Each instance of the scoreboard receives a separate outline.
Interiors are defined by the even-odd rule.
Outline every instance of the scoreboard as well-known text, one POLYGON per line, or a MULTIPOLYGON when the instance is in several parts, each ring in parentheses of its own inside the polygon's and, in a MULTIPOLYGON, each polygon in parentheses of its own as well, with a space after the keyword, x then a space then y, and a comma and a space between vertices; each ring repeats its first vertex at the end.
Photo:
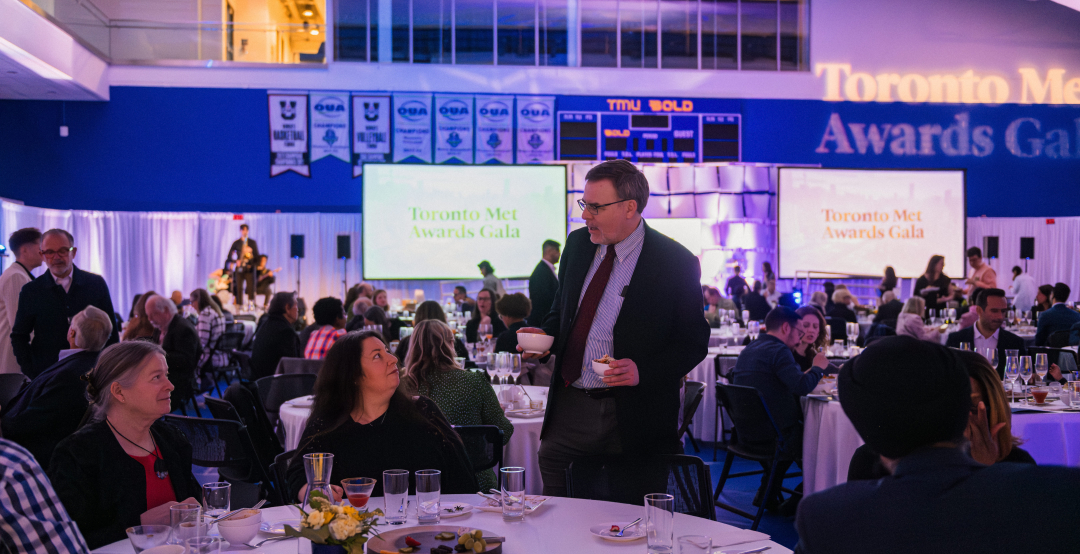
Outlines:
POLYGON ((557 159, 571 161, 597 161, 615 159, 625 159, 639 163, 685 163, 741 161, 741 113, 684 113, 693 111, 693 100, 608 100, 608 105, 615 108, 630 108, 623 111, 559 110, 557 120, 557 159), (641 110, 642 106, 650 108, 652 112, 641 110))

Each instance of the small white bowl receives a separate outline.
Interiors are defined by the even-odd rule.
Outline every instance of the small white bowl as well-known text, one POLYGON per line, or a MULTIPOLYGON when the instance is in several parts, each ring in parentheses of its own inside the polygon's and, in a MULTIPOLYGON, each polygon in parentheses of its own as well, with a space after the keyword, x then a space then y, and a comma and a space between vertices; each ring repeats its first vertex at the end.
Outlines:
POLYGON ((601 362, 592 361, 592 368, 595 373, 602 378, 605 377, 605 372, 610 369, 609 364, 599 363, 601 362))
POLYGON ((529 333, 524 333, 519 331, 517 334, 518 343, 524 351, 530 353, 541 354, 549 350, 552 345, 554 340, 554 336, 529 333))
POLYGON ((242 545, 252 540, 257 534, 263 518, 260 510, 257 514, 240 519, 234 519, 224 520, 217 523, 219 534, 232 545, 242 545))

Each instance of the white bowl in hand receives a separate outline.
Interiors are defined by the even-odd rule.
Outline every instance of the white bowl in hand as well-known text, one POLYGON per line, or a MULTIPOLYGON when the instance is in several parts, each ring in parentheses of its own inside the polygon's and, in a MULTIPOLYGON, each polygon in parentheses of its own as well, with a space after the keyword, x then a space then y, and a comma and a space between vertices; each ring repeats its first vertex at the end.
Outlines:
POLYGON ((550 349, 555 337, 548 335, 522 332, 518 331, 517 334, 518 343, 524 352, 538 354, 542 354, 550 349))
POLYGON ((250 541, 257 535, 261 523, 263 519, 261 511, 257 510, 247 510, 245 513, 254 511, 255 513, 242 518, 237 519, 237 516, 217 523, 218 530, 222 537, 233 545, 242 545, 250 541))
POLYGON ((592 364, 593 371, 602 378, 606 376, 605 373, 607 370, 611 369, 609 364, 605 363, 598 362, 594 360, 592 364))

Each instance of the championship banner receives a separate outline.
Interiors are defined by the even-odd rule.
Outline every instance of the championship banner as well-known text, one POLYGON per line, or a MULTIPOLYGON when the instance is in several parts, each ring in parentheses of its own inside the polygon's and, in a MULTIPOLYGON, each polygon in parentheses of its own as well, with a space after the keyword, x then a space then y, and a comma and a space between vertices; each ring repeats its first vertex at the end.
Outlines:
POLYGON ((423 163, 432 163, 432 96, 428 94, 393 94, 394 123, 393 130, 393 162, 397 163, 413 157, 423 163))
POLYGON ((304 94, 268 94, 270 122, 271 176, 275 176, 288 171, 294 171, 305 176, 310 176, 307 134, 307 108, 308 96, 304 94))
POLYGON ((310 118, 311 124, 311 163, 326 157, 335 157, 347 163, 350 162, 348 136, 349 138, 349 93, 345 92, 335 93, 323 93, 313 92, 309 94, 311 102, 310 118))
POLYGON ((543 163, 554 160, 554 108, 555 100, 553 96, 516 96, 516 110, 517 148, 516 163, 521 164, 543 163))
POLYGON ((353 177, 362 175, 363 164, 367 162, 387 162, 390 152, 390 114, 391 102, 389 96, 365 96, 353 95, 352 100, 352 114, 353 120, 352 131, 352 155, 353 177))
POLYGON ((449 161, 468 164, 474 163, 473 148, 473 132, 474 128, 473 113, 473 95, 448 95, 436 94, 435 99, 436 144, 435 149, 435 163, 443 163, 449 161))
POLYGON ((514 153, 513 144, 513 96, 493 96, 479 95, 475 97, 476 115, 475 162, 479 164, 501 163, 506 164, 513 164, 514 153))

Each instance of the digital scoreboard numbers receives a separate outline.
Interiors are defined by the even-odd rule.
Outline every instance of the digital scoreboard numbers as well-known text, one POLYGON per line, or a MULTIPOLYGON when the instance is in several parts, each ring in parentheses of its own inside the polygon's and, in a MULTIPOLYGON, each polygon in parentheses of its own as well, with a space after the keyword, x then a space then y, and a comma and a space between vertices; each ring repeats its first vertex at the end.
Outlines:
POLYGON ((693 102, 689 100, 619 100, 607 99, 608 106, 622 111, 558 111, 558 159, 570 161, 595 161, 615 159, 625 159, 639 163, 683 163, 741 161, 740 130, 741 114, 693 113, 693 102), (641 110, 642 106, 652 111, 641 110))

